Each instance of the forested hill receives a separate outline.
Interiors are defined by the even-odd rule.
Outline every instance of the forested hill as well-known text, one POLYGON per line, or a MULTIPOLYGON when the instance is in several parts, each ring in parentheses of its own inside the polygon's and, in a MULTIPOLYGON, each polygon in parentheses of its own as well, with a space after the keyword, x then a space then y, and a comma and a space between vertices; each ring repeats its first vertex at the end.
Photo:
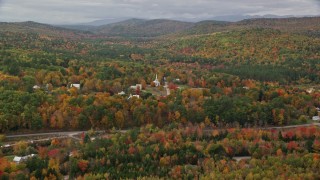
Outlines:
MULTIPOLYGON (((317 91, 320 80, 320 53, 320 39, 308 36, 305 34, 288 32, 277 29, 256 27, 224 30, 212 34, 180 35, 174 34, 152 38, 141 38, 109 37, 105 35, 92 34, 84 38, 80 38, 86 33, 30 22, 24 23, 0 23, 0 104, 0 132, 16 131, 23 129, 85 129, 89 126, 94 128, 109 129, 113 127, 128 128, 152 123, 160 126, 174 122, 185 122, 199 123, 205 120, 218 124, 225 124, 237 122, 241 125, 268 124, 275 125, 292 124, 296 122, 304 122, 317 113, 316 107, 320 107, 318 91, 307 95, 305 89, 312 87, 317 91), (170 95, 164 96, 162 87, 153 87, 156 73, 160 79, 167 79, 171 90, 170 95), (140 94, 140 99, 130 99, 129 94, 140 94), (135 84, 143 84, 142 88, 131 89, 135 84), (70 88, 72 84, 80 84, 80 89, 70 88), (308 84, 303 87, 292 88, 299 84, 308 84), (123 91, 126 95, 117 95, 123 91)), ((226 28, 237 25, 221 22, 201 22, 202 26, 210 25, 226 28)), ((167 22, 162 20, 154 20, 155 26, 144 26, 152 28, 167 22)), ((143 20, 137 20, 133 24, 144 25, 150 23, 143 20)), ((126 25, 130 27, 139 25, 126 25)))
POLYGON ((173 62, 182 62, 208 64, 213 65, 216 71, 223 72, 239 76, 243 78, 249 78, 264 81, 294 81, 304 77, 314 82, 319 80, 319 75, 320 43, 320 39, 301 34, 283 32, 279 30, 258 28, 251 29, 235 30, 226 32, 222 32, 204 35, 192 35, 180 37, 169 41, 163 41, 159 48, 163 50, 167 59, 173 62))
POLYGON ((95 32, 112 36, 128 36, 147 37, 151 37, 169 34, 184 31, 193 26, 195 25, 193 23, 161 19, 150 20, 134 19, 130 19, 130 20, 98 27, 95 31, 95 32))
POLYGON ((250 28, 270 28, 278 30, 285 32, 301 33, 310 36, 315 36, 320 37, 320 17, 306 17, 302 18, 294 18, 272 19, 256 19, 244 20, 231 25, 236 26, 250 28))
POLYGON ((319 32, 320 28, 320 17, 305 17, 301 18, 272 18, 250 19, 237 22, 229 22, 209 20, 194 23, 190 22, 184 22, 171 20, 161 19, 152 20, 136 19, 132 19, 116 23, 95 27, 88 27, 85 29, 97 34, 102 34, 110 36, 139 37, 153 37, 167 35, 182 36, 180 35, 208 34, 216 32, 222 32, 236 30, 240 30, 256 28, 269 28, 282 31, 283 32, 294 33, 298 33, 310 36, 316 37, 320 36, 319 32))
POLYGON ((294 34, 282 32, 279 30, 257 28, 253 29, 241 30, 206 35, 186 36, 165 42, 163 48, 170 50, 171 51, 167 51, 176 57, 180 55, 184 60, 193 59, 214 59, 216 63, 223 62, 238 64, 271 64, 282 63, 290 59, 305 59, 303 60, 319 59, 320 57, 318 53, 320 49, 320 39, 298 34, 294 34))
POLYGON ((256 28, 269 28, 279 30, 284 32, 305 34, 306 35, 319 37, 320 23, 320 17, 305 17, 301 18, 270 18, 250 19, 237 22, 229 22, 210 20, 193 23, 191 22, 186 22, 162 19, 151 20, 137 19, 131 19, 124 21, 96 27, 79 27, 80 31, 84 29, 92 32, 98 34, 102 34, 110 36, 139 37, 153 37, 165 35, 181 35, 208 34, 216 32, 220 32, 236 30, 240 30, 256 28))
POLYGON ((268 18, 250 19, 244 20, 237 22, 232 22, 210 21, 205 21, 199 22, 194 24, 194 26, 184 31, 177 33, 181 35, 208 34, 217 32, 234 31, 259 28, 281 30, 279 31, 290 33, 297 33, 314 37, 320 37, 320 17, 304 17, 302 18, 268 18))
POLYGON ((0 32, 5 33, 9 32, 12 33, 24 33, 22 34, 29 33, 35 33, 41 35, 45 35, 53 37, 58 37, 60 38, 65 37, 69 38, 76 37, 82 37, 87 36, 91 33, 87 32, 78 30, 73 30, 65 28, 58 27, 56 26, 39 23, 30 21, 26 21, 28 22, 20 22, 14 23, 0 22, 0 32))

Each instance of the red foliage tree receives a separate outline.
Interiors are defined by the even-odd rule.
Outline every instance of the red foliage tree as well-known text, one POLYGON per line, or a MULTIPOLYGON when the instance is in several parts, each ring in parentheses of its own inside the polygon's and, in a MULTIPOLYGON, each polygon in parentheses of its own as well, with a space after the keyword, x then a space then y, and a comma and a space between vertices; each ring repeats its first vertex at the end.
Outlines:
POLYGON ((168 88, 172 90, 175 90, 179 87, 177 85, 173 83, 169 83, 168 88))
POLYGON ((49 157, 52 158, 56 157, 59 152, 59 150, 57 149, 53 149, 49 151, 48 154, 49 157))
POLYGON ((293 150, 297 149, 298 145, 295 141, 290 141, 287 145, 287 149, 289 150, 293 150))
POLYGON ((80 160, 79 162, 78 160, 78 166, 81 171, 84 172, 87 170, 88 166, 88 161, 84 160, 80 160))

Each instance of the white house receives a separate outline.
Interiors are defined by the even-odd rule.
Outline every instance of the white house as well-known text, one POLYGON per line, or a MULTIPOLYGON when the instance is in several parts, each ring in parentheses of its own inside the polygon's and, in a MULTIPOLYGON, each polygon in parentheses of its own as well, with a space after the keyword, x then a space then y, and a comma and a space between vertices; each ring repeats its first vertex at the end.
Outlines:
POLYGON ((27 160, 29 158, 36 156, 36 154, 32 154, 22 157, 22 160, 27 160))
POLYGON ((16 156, 15 156, 13 160, 13 162, 18 163, 20 163, 22 159, 22 157, 16 156))
POLYGON ((310 88, 305 91, 310 94, 314 92, 315 89, 314 88, 310 88))
POLYGON ((0 145, 1 148, 4 147, 6 148, 12 146, 10 144, 6 144, 1 146, 0 145))
POLYGON ((318 116, 313 116, 312 119, 314 121, 319 121, 320 119, 320 117, 318 116))
POLYGON ((130 89, 134 89, 135 90, 139 88, 141 91, 142 89, 142 84, 137 84, 134 86, 130 86, 130 89))
POLYGON ((37 155, 33 154, 29 154, 31 155, 23 156, 24 157, 16 156, 14 157, 13 162, 19 163, 23 161, 27 161, 26 160, 35 156, 37 155))
POLYGON ((125 93, 126 92, 122 91, 117 94, 119 95, 125 95, 125 93))
POLYGON ((139 100, 140 96, 138 95, 134 95, 130 94, 130 97, 129 95, 128 100, 134 97, 138 98, 139 100))
POLYGON ((72 84, 71 83, 70 88, 74 87, 80 90, 81 86, 80 84, 72 84))
POLYGON ((34 85, 33 88, 35 90, 42 88, 41 87, 37 85, 34 85))

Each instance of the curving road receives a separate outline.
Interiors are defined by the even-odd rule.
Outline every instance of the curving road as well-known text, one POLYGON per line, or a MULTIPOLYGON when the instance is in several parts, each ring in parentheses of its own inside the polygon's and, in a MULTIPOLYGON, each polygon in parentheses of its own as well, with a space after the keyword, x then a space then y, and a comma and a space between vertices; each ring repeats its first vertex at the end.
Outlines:
MULTIPOLYGON (((81 139, 75 136, 84 133, 88 132, 86 131, 67 131, 65 132, 60 132, 40 133, 25 134, 13 135, 7 135, 6 138, 12 138, 25 137, 46 136, 46 138, 42 139, 32 140, 34 139, 29 139, 28 142, 32 143, 37 142, 54 139, 57 138, 67 138, 65 137, 71 138, 78 141, 81 141, 81 139)), ((309 124, 295 125, 283 126, 279 126, 260 128, 255 128, 258 129, 285 129, 301 127, 318 126, 320 127, 320 123, 313 123, 309 124)), ((213 129, 206 129, 202 131, 209 133, 213 131, 213 129)), ((8 147, 16 145, 14 144, 7 144, 2 146, 1 147, 8 147)), ((129 130, 118 130, 115 132, 125 133, 129 130)), ((104 131, 97 131, 95 132, 102 133, 106 131, 104 131)))
MULTIPOLYGON (((74 138, 76 137, 73 137, 82 133, 86 133, 88 131, 66 131, 64 132, 60 132, 42 133, 22 134, 16 135, 7 135, 6 138, 10 138, 25 137, 43 136, 48 136, 59 137, 63 136, 64 137, 66 136, 74 138)), ((257 129, 284 129, 300 127, 317 126, 319 126, 320 128, 320 123, 312 123, 310 124, 295 125, 283 126, 276 126, 272 127, 256 128, 257 129)), ((125 133, 129 130, 119 130, 115 132, 125 133)), ((95 132, 102 133, 106 131, 104 131, 97 131, 95 132)))

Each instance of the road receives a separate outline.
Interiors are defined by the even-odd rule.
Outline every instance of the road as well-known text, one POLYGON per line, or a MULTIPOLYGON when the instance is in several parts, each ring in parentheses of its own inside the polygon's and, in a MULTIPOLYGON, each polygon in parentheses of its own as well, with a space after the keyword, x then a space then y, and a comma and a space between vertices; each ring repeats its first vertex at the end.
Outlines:
MULTIPOLYGON (((15 135, 9 135, 5 137, 8 138, 13 138, 26 137, 30 137, 29 140, 27 140, 28 143, 32 143, 46 141, 54 139, 67 138, 71 138, 77 141, 81 141, 81 139, 75 136, 88 132, 86 131, 67 131, 65 132, 60 132, 40 133, 25 134, 15 135), (31 139, 31 137, 37 137, 35 136, 39 137, 43 136, 46 138, 40 139, 31 139)), ((320 123, 313 123, 309 124, 295 125, 284 126, 280 126, 261 128, 255 128, 258 129, 285 129, 301 127, 318 126, 320 127, 320 123)), ((1 147, 1 148, 5 147, 10 147, 16 145, 16 143, 12 143, 14 144, 6 144, 2 146, 1 147)), ((128 132, 128 130, 118 130, 114 132, 124 133, 128 132)), ((212 129, 204 129, 206 130, 202 130, 207 133, 210 133, 214 130, 212 129)), ((106 131, 95 131, 99 133, 103 133, 106 131)))
MULTIPOLYGON (((9 139, 13 138, 26 137, 30 137, 26 142, 31 143, 46 141, 54 139, 71 138, 77 141, 81 141, 81 138, 76 137, 76 135, 79 135, 83 133, 85 133, 88 131, 67 131, 65 132, 59 132, 41 133, 24 134, 14 135, 8 135, 5 137, 9 139), (32 139, 31 137, 43 137, 43 136, 46 138, 40 139, 32 139)), ((16 145, 14 144, 8 144, 1 146, 2 147, 8 147, 16 145)), ((105 132, 103 131, 95 131, 99 133, 105 132)))
POLYGON ((284 129, 293 128, 302 127, 315 126, 319 126, 320 128, 320 123, 312 123, 308 124, 296 125, 282 126, 269 127, 263 128, 259 128, 262 129, 284 129))
POLYGON ((7 135, 6 138, 12 138, 25 137, 42 136, 72 136, 83 133, 88 132, 86 131, 67 131, 65 132, 59 132, 43 133, 39 133, 27 134, 11 135, 7 135))
MULTIPOLYGON (((87 131, 67 131, 63 132, 59 132, 43 133, 41 133, 26 134, 12 135, 6 135, 6 138, 11 138, 26 137, 43 136, 53 136, 57 137, 62 136, 74 136, 78 135, 82 133, 87 133, 87 131)), ((267 127, 255 128, 257 129, 284 129, 302 127, 315 126, 319 126, 320 128, 320 123, 313 123, 309 124, 296 125, 282 126, 267 127)), ((115 132, 125 133, 129 130, 119 130, 115 132)), ((103 131, 97 131, 95 132, 101 133, 105 132, 103 131)))
MULTIPOLYGON (((311 123, 309 124, 293 125, 284 126, 280 126, 266 127, 251 127, 254 129, 259 129, 266 130, 271 129, 269 130, 274 129, 288 129, 293 128, 304 127, 315 126, 319 126, 320 128, 320 123, 311 123)), ((204 132, 207 133, 211 133, 214 129, 205 129, 204 132)))

